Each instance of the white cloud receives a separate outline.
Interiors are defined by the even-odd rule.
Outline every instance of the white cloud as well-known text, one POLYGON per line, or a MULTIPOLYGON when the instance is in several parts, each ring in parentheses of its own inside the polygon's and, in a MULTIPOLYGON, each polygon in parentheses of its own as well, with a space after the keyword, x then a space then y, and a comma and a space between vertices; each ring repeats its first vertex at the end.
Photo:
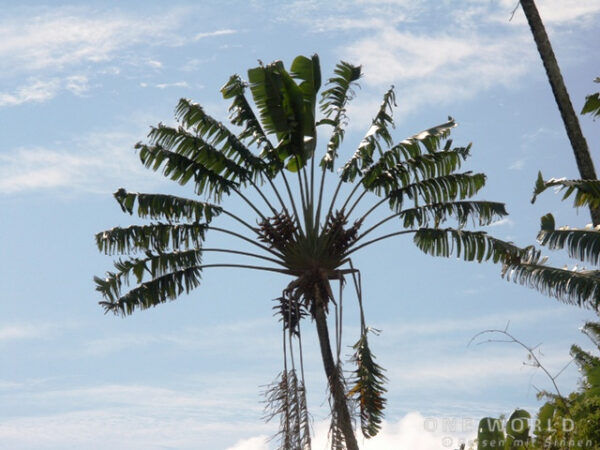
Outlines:
POLYGON ((147 63, 149 66, 154 68, 159 69, 163 67, 163 65, 160 61, 154 60, 149 60, 147 63))
POLYGON ((26 103, 40 103, 50 100, 55 97, 62 91, 68 91, 78 96, 84 95, 89 89, 88 76, 77 74, 62 78, 56 77, 45 80, 33 78, 29 79, 27 83, 19 87, 12 93, 0 92, 0 107, 5 106, 15 106, 26 103))
POLYGON ((28 83, 17 88, 15 92, 13 93, 0 92, 0 106, 13 106, 31 102, 44 102, 54 97, 59 92, 61 85, 59 78, 52 78, 54 79, 46 80, 30 79, 28 83))
MULTIPOLYGON (((535 56, 530 46, 521 45, 524 35, 516 33, 501 39, 491 36, 484 37, 473 32, 443 32, 435 34, 400 31, 392 27, 385 27, 369 36, 361 39, 341 49, 342 59, 362 62, 364 75, 364 83, 381 89, 394 84, 400 101, 397 109, 400 114, 409 112, 423 105, 443 105, 473 97, 492 86, 502 85, 509 87, 529 69, 529 61, 535 56)), ((349 115, 365 110, 364 104, 351 103, 349 115)))
POLYGON ((235 34, 238 31, 231 29, 223 29, 221 30, 217 30, 212 32, 208 32, 200 33, 196 34, 194 38, 196 40, 198 40, 209 37, 213 37, 225 35, 235 34))
POLYGON ((495 227, 508 225, 509 226, 514 226, 515 222, 511 219, 507 217, 505 217, 501 219, 496 221, 489 225, 489 227, 495 227))
POLYGON ((86 93, 89 89, 88 79, 87 76, 81 75, 74 75, 66 78, 65 85, 65 89, 69 91, 78 96, 81 96, 86 93))
POLYGON ((522 170, 525 166, 526 160, 524 159, 519 159, 515 161, 509 166, 510 171, 511 170, 522 170))
POLYGON ((134 45, 169 41, 175 43, 179 40, 168 32, 178 22, 180 13, 175 12, 153 17, 136 17, 113 11, 109 13, 89 15, 85 10, 62 9, 58 8, 51 12, 46 12, 39 15, 28 15, 14 16, 0 21, 0 56, 6 68, 11 67, 10 71, 18 73, 25 71, 50 70, 56 71, 71 65, 86 62, 96 63, 109 61, 122 52, 134 45))
POLYGON ((163 89, 175 87, 182 87, 186 88, 190 86, 189 85, 188 83, 184 81, 178 81, 180 82, 164 83, 156 84, 156 88, 161 89, 163 89))
POLYGON ((5 341, 9 341, 21 339, 29 339, 38 338, 44 336, 47 332, 47 328, 30 324, 21 324, 19 325, 8 325, 0 327, 0 343, 5 341))
POLYGON ((0 154, 0 194, 12 194, 43 189, 68 189, 72 192, 112 192, 118 183, 128 183, 135 179, 139 187, 159 178, 153 178, 150 172, 140 164, 133 150, 133 145, 143 134, 116 132, 96 132, 62 145, 58 148, 35 147, 21 148, 0 154))

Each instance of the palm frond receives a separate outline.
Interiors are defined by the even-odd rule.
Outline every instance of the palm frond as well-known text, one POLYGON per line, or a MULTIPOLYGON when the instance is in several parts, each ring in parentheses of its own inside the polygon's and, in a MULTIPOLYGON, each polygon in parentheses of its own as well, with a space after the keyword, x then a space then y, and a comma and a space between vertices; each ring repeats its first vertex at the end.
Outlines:
POLYGON ((563 269, 548 266, 538 263, 535 259, 529 263, 526 259, 523 263, 516 260, 506 265, 502 272, 506 279, 535 289, 544 294, 569 304, 588 307, 598 310, 600 303, 600 271, 575 270, 563 269))
POLYGON ((98 249, 106 254, 126 254, 141 251, 149 251, 163 252, 168 249, 182 249, 200 248, 208 226, 202 223, 168 224, 158 222, 150 225, 133 225, 125 228, 117 227, 96 234, 96 242, 98 249))
POLYGON ((550 249, 562 249, 566 247, 570 257, 576 258, 582 261, 586 261, 598 266, 600 262, 600 231, 593 229, 581 229, 565 227, 554 229, 554 219, 550 213, 542 218, 543 226, 539 233, 537 238, 541 245, 546 246, 550 249))
POLYGON ((575 207, 588 206, 592 208, 600 208, 600 180, 569 180, 565 178, 552 178, 545 181, 540 171, 534 187, 533 196, 531 202, 534 203, 538 195, 551 187, 556 187, 560 190, 565 190, 563 200, 575 193, 574 204, 575 207))
POLYGON ((198 266, 201 262, 202 250, 188 250, 186 251, 177 251, 170 253, 164 253, 154 254, 146 252, 146 258, 132 258, 128 260, 119 260, 114 263, 117 272, 107 272, 105 279, 96 277, 97 290, 101 292, 104 298, 114 303, 122 296, 122 287, 130 284, 129 278, 132 274, 136 279, 136 284, 141 284, 144 280, 145 273, 152 278, 162 277, 170 272, 175 272, 193 266, 198 266))
MULTIPOLYGON (((593 117, 600 117, 600 93, 595 93, 590 95, 586 96, 586 100, 582 109, 581 114, 592 114, 593 117)), ((593 82, 600 83, 600 77, 597 77, 593 82)))
POLYGON ((316 127, 315 123, 316 103, 316 97, 321 85, 321 75, 319 58, 316 54, 309 58, 300 55, 294 59, 290 67, 290 75, 295 79, 300 80, 298 87, 302 93, 304 101, 303 106, 304 127, 303 132, 306 145, 310 146, 309 154, 312 155, 316 145, 316 127))
POLYGON ((387 194, 389 201, 390 208, 397 212, 401 212, 404 202, 405 197, 412 200, 416 208, 421 201, 426 204, 433 203, 440 203, 466 199, 475 195, 485 185, 486 175, 479 173, 463 172, 417 181, 392 191, 387 194))
POLYGON ((260 170, 264 165, 263 160, 255 155, 226 127, 222 123, 205 113, 204 109, 198 104, 186 99, 181 99, 176 109, 176 118, 181 122, 184 127, 194 130, 195 133, 213 147, 218 147, 220 153, 229 158, 233 158, 236 163, 250 170, 256 175, 260 174, 260 170))
POLYGON ((279 162, 274 152, 274 147, 268 138, 259 121, 245 96, 245 91, 247 84, 237 75, 233 75, 225 85, 220 89, 224 99, 233 99, 231 106, 229 108, 230 116, 229 118, 233 125, 244 127, 238 137, 239 139, 249 145, 256 143, 262 149, 261 156, 267 157, 271 163, 279 162))
POLYGON ((195 186, 195 192, 199 195, 207 195, 219 201, 223 194, 229 195, 231 191, 236 189, 240 186, 236 181, 230 180, 211 170, 202 164, 194 160, 158 146, 149 146, 139 143, 135 145, 139 152, 139 156, 142 162, 146 167, 156 171, 162 168, 163 175, 180 184, 184 185, 193 179, 195 186))
POLYGON ((237 180, 243 182, 251 177, 252 172, 236 162, 228 158, 225 154, 202 139, 188 132, 183 127, 175 128, 160 124, 156 127, 152 127, 148 137, 151 143, 157 146, 176 153, 203 165, 207 169, 222 176, 227 179, 237 180))
POLYGON ((346 105, 354 97, 354 92, 352 88, 361 76, 361 67, 342 61, 336 65, 334 72, 336 76, 329 79, 327 83, 328 89, 323 91, 320 103, 320 108, 326 118, 319 123, 333 126, 333 131, 327 146, 327 150, 320 163, 320 166, 333 171, 334 162, 337 157, 337 151, 344 137, 344 127, 346 119, 346 105))
POLYGON ((303 93, 283 66, 282 61, 277 61, 266 66, 261 66, 248 70, 248 77, 253 98, 259 112, 264 129, 268 133, 273 133, 277 136, 278 144, 275 151, 279 160, 285 163, 289 170, 295 171, 304 166, 310 155, 305 147, 304 136, 305 123, 309 118, 305 114, 303 93))
POLYGON ((463 228, 467 223, 470 218, 480 226, 484 226, 488 225, 494 221, 503 217, 508 214, 503 203, 484 201, 458 201, 456 202, 447 202, 430 204, 403 210, 399 214, 399 218, 405 222, 403 224, 405 228, 424 227, 428 227, 432 222, 435 226, 446 221, 448 217, 452 217, 457 220, 459 228, 463 228))
POLYGON ((417 247, 427 254, 434 256, 448 257, 453 255, 466 261, 474 261, 479 262, 491 260, 495 263, 501 262, 509 264, 514 262, 529 261, 538 261, 540 253, 532 247, 520 248, 511 243, 494 238, 481 231, 475 231, 459 230, 451 228, 442 229, 434 228, 422 228, 416 231, 413 240, 417 247))
MULTIPOLYGON (((193 289, 199 286, 201 277, 201 268, 196 266, 189 267, 170 273, 164 275, 143 283, 116 299, 107 296, 107 301, 103 301, 99 302, 104 308, 106 312, 113 312, 116 314, 130 315, 137 309, 144 310, 170 300, 174 300, 184 292, 188 293, 193 289)), ((107 280, 95 277, 95 281, 97 285, 97 290, 103 293, 111 291, 112 287, 106 285, 112 282, 112 278, 107 280)))
POLYGON ((267 422, 279 417, 279 430, 273 438, 277 438, 279 442, 278 450, 310 450, 310 436, 306 436, 306 432, 311 430, 304 421, 309 420, 305 402, 304 387, 302 381, 298 379, 295 370, 288 370, 280 373, 275 381, 267 387, 263 394, 265 398, 265 411, 264 418, 267 422))
POLYGON ((582 328, 582 332, 584 332, 593 343, 600 349, 600 322, 586 322, 582 328))
POLYGON ((589 352, 583 350, 580 346, 576 345, 572 345, 570 351, 571 355, 580 369, 584 369, 591 366, 600 366, 600 357, 593 355, 589 352))
POLYGON ((197 222, 203 220, 207 223, 211 222, 213 218, 219 215, 223 211, 222 207, 213 204, 175 196, 163 194, 131 193, 122 188, 113 194, 124 212, 133 214, 136 202, 137 202, 137 215, 142 218, 160 219, 164 218, 170 221, 178 221, 185 219, 197 222))
POLYGON ((387 401, 383 396, 386 391, 384 385, 387 379, 383 373, 384 369, 374 361, 374 357, 369 347, 367 335, 370 330, 366 327, 361 334, 360 338, 353 348, 355 352, 352 358, 357 367, 354 373, 354 384, 348 392, 348 396, 355 397, 359 406, 360 410, 361 427, 363 435, 367 438, 371 438, 377 435, 381 428, 381 424, 383 417, 383 412, 387 401))
POLYGON ((393 140, 389 128, 393 127, 392 110, 395 105, 395 95, 393 85, 385 94, 378 112, 373 120, 371 127, 348 162, 343 167, 341 173, 342 180, 346 182, 351 182, 373 163, 373 154, 376 149, 383 155, 380 139, 389 147, 393 144, 393 140))
POLYGON ((380 195, 382 191, 387 192, 405 186, 413 179, 424 179, 448 175, 459 169, 463 160, 469 156, 470 146, 421 154, 406 154, 398 149, 402 148, 401 144, 388 151, 374 164, 365 171, 360 182, 368 189, 380 195))

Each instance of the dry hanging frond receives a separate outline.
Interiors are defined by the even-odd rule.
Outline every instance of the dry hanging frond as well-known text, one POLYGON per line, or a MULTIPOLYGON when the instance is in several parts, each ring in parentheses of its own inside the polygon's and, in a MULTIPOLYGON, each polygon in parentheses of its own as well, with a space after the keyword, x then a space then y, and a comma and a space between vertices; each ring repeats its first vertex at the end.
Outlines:
POLYGON ((363 434, 366 438, 374 437, 380 431, 386 400, 382 395, 387 391, 383 386, 387 379, 383 373, 384 369, 375 362, 368 344, 367 335, 370 330, 369 328, 365 328, 359 340, 353 347, 355 351, 352 360, 358 367, 354 372, 354 385, 350 390, 348 395, 353 396, 357 399, 360 409, 361 427, 363 434))

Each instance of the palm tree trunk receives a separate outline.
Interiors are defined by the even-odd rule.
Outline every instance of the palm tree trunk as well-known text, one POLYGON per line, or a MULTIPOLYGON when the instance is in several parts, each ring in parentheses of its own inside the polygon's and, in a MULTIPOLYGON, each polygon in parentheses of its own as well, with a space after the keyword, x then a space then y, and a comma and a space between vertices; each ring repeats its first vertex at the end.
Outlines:
MULTIPOLYGON (((578 169, 582 179, 596 180, 597 178, 587 143, 582 133, 578 119, 573 107, 546 31, 536 6, 534 0, 519 0, 527 19, 544 66, 557 104, 573 149, 578 169)), ((589 207, 594 226, 600 224, 600 209, 589 207)))
POLYGON ((334 399, 334 406, 335 412, 340 420, 340 424, 346 445, 347 450, 359 450, 356 438, 353 429, 344 389, 340 379, 338 373, 331 349, 327 324, 326 315, 322 305, 318 304, 315 307, 315 319, 324 367, 332 394, 334 399))

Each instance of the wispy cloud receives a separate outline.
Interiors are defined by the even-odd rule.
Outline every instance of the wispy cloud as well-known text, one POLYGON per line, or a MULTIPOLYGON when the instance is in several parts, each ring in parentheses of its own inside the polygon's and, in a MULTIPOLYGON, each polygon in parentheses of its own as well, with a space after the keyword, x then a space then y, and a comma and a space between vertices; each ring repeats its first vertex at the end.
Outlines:
POLYGON ((118 11, 90 16, 85 10, 69 8, 59 8, 36 15, 24 14, 0 20, 0 57, 3 61, 4 67, 9 68, 9 72, 23 72, 49 69, 53 71, 84 62, 96 63, 109 61, 134 45, 151 42, 176 44, 178 38, 170 32, 181 18, 177 11, 150 18, 130 15, 118 11))
POLYGON ((522 158, 516 160, 512 163, 510 165, 508 168, 511 170, 521 170, 525 167, 526 161, 526 160, 522 158))
POLYGON ((70 92, 78 96, 83 96, 90 89, 87 76, 79 74, 68 76, 64 78, 55 77, 47 80, 33 78, 29 79, 27 83, 20 86, 12 92, 0 92, 0 107, 5 106, 15 106, 26 103, 39 103, 47 101, 53 98, 61 92, 66 91, 70 92))
MULTIPOLYGON (((461 33, 440 32, 436 34, 401 31, 392 27, 386 27, 341 49, 342 59, 362 62, 365 74, 364 83, 382 89, 390 85, 396 85, 397 94, 402 100, 398 107, 399 114, 406 113, 425 105, 446 105, 456 101, 470 99, 492 86, 502 85, 509 87, 528 70, 530 61, 534 55, 529 47, 520 45, 523 35, 515 34, 500 40, 492 36, 482 36, 471 32, 461 33)), ((351 109, 351 113, 362 111, 365 107, 357 102, 351 109)))
POLYGON ((207 32, 199 33, 194 36, 194 39, 197 40, 203 39, 209 37, 214 37, 218 36, 229 35, 237 33, 237 31, 232 29, 220 29, 222 30, 218 30, 211 32, 207 32))
POLYGON ((50 338, 55 335, 61 330, 72 327, 72 324, 62 323, 15 323, 11 324, 0 325, 0 344, 13 341, 20 340, 45 339, 50 338))
POLYGON ((164 83, 160 83, 152 85, 149 84, 145 82, 140 83, 140 87, 154 87, 159 89, 176 88, 188 88, 189 84, 185 81, 178 81, 180 82, 164 83))
POLYGON ((144 134, 128 133, 116 131, 90 133, 60 146, 18 148, 0 155, 0 194, 11 194, 34 191, 42 189, 67 189, 71 192, 112 192, 117 184, 130 183, 134 178, 141 188, 160 179, 154 176, 139 163, 132 148, 134 143, 144 134))
POLYGON ((49 80, 30 79, 27 84, 20 86, 13 93, 0 92, 0 106, 13 106, 31 102, 43 102, 52 98, 58 93, 61 88, 61 82, 57 77, 49 80))
POLYGON ((40 327, 29 324, 24 325, 12 325, 0 326, 0 343, 5 341, 9 341, 21 339, 27 339, 38 338, 44 335, 45 331, 40 327))

